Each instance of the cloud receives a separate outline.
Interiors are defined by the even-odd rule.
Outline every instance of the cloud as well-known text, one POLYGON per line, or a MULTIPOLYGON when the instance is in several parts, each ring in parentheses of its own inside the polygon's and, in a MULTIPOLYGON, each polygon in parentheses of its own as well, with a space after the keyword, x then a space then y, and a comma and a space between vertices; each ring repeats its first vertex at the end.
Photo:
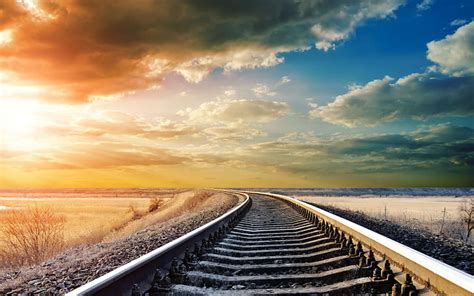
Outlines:
POLYGON ((317 106, 310 111, 310 117, 318 118, 331 123, 349 127, 364 126, 372 126, 382 123, 402 119, 424 119, 432 117, 453 116, 469 116, 474 114, 474 101, 472 95, 474 91, 474 77, 437 77, 426 74, 412 74, 395 81, 388 76, 381 80, 374 80, 362 86, 355 86, 347 93, 336 97, 334 101, 325 106, 317 106))
POLYGON ((159 148, 120 142, 100 142, 98 143, 76 143, 62 147, 59 149, 53 149, 44 153, 41 152, 31 155, 31 160, 17 161, 16 163, 24 166, 29 169, 67 169, 94 168, 98 169, 119 167, 136 166, 178 165, 188 160, 186 157, 174 155, 168 150, 159 148))
POLYGON ((230 98, 235 96, 236 94, 236 90, 231 88, 224 91, 224 96, 226 97, 230 97, 230 98))
POLYGON ((393 15, 394 10, 406 1, 367 1, 358 3, 354 1, 352 4, 347 3, 346 7, 333 11, 334 14, 328 15, 328 17, 324 17, 312 26, 311 30, 314 36, 316 36, 315 45, 316 48, 322 50, 327 51, 336 47, 337 42, 347 39, 353 32, 356 26, 368 18, 385 18, 393 15))
POLYGON ((433 0, 422 0, 421 2, 417 4, 417 10, 420 11, 424 11, 430 9, 432 5, 433 5, 435 1, 433 0))
POLYGON ((458 28, 454 34, 448 35, 443 39, 438 41, 433 41, 428 43, 428 53, 427 55, 428 59, 440 65, 435 68, 445 74, 457 76, 470 75, 474 74, 474 21, 470 22, 470 23, 458 28))
POLYGON ((267 96, 272 97, 277 95, 277 93, 271 90, 269 86, 265 84, 261 83, 257 83, 253 89, 252 87, 252 90, 257 97, 259 98, 267 96))
POLYGON ((317 136, 311 133, 291 133, 279 138, 268 141, 230 148, 221 153, 215 154, 193 152, 192 158, 196 161, 209 164, 238 163, 239 167, 271 171, 275 173, 288 173, 295 174, 298 179, 305 178, 323 178, 331 175, 340 178, 348 178, 371 175, 380 177, 384 174, 396 174, 395 182, 399 182, 401 172, 410 178, 421 175, 426 176, 432 180, 438 176, 438 172, 443 172, 444 184, 449 184, 448 179, 461 175, 468 175, 474 173, 474 129, 450 124, 438 124, 440 125, 422 126, 413 132, 394 134, 364 134, 317 136))
POLYGON ((465 24, 469 22, 465 19, 456 19, 450 22, 451 27, 452 26, 460 26, 465 24))
POLYGON ((248 162, 271 166, 298 173, 306 172, 325 173, 329 170, 333 173, 368 173, 423 170, 438 169, 446 170, 456 168, 474 171, 474 130, 470 128, 448 124, 425 126, 412 132, 403 134, 334 135, 329 137, 317 137, 311 134, 303 133, 293 133, 272 141, 255 144, 245 149, 243 154, 238 157, 248 162))
POLYGON ((199 1, 145 0, 105 1, 47 1, 27 2, 7 0, 0 4, 0 31, 11 30, 11 42, 0 44, 0 69, 12 74, 8 85, 15 81, 41 89, 46 95, 37 95, 42 99, 52 101, 75 102, 86 102, 94 98, 113 97, 143 89, 155 88, 167 73, 178 72, 191 82, 199 82, 216 68, 232 71, 248 68, 269 67, 284 62, 278 53, 306 49, 312 44, 324 49, 333 48, 337 42, 349 37, 358 25, 371 18, 384 18, 390 16, 404 1, 400 0, 342 1, 304 1, 282 0, 235 1, 231 3, 213 0, 199 1))
POLYGON ((49 135, 68 136, 101 137, 108 135, 115 135, 133 137, 139 137, 151 139, 170 139, 188 135, 196 134, 198 130, 191 126, 164 119, 146 119, 137 115, 115 111, 103 111, 101 112, 83 115, 74 121, 67 124, 50 124, 43 127, 43 132, 49 135))
POLYGON ((347 93, 335 97, 334 101, 324 106, 320 106, 310 103, 310 118, 320 118, 324 121, 348 127, 371 126, 401 119, 412 119, 421 120, 433 117, 462 116, 472 116, 474 112, 474 102, 473 98, 474 90, 474 48, 474 22, 471 23, 459 28, 453 35, 448 35, 444 40, 428 42, 428 58, 438 64, 425 73, 413 73, 397 80, 387 76, 382 79, 373 80, 362 86, 358 85, 352 86, 347 93))
POLYGON ((210 127, 203 130, 203 134, 206 136, 209 141, 220 142, 240 142, 246 140, 251 140, 258 137, 266 136, 266 133, 257 129, 246 126, 246 127, 237 126, 231 127, 233 126, 216 126, 214 127, 210 127))
POLYGON ((214 124, 235 125, 259 123, 267 123, 289 114, 290 108, 286 102, 261 100, 231 99, 221 99, 202 103, 197 109, 190 109, 182 110, 178 112, 179 115, 188 117, 189 121, 198 124, 214 124))
POLYGON ((282 76, 278 84, 281 85, 286 84, 292 81, 291 80, 289 77, 289 76, 282 76))
POLYGON ((11 0, 5 0, 7 1, 2 1, 0 4, 0 31, 4 30, 8 28, 9 28, 26 16, 26 12, 22 7, 18 5, 17 1, 11 0))
POLYGON ((194 109, 189 108, 178 111, 178 114, 186 118, 182 121, 189 126, 193 126, 200 130, 199 135, 206 137, 207 140, 213 142, 238 142, 252 139, 268 135, 263 131, 254 127, 256 125, 265 124, 287 115, 290 113, 290 107, 286 102, 276 101, 271 101, 259 99, 255 100, 237 99, 229 98, 234 95, 233 91, 227 99, 219 99, 203 103, 194 109))

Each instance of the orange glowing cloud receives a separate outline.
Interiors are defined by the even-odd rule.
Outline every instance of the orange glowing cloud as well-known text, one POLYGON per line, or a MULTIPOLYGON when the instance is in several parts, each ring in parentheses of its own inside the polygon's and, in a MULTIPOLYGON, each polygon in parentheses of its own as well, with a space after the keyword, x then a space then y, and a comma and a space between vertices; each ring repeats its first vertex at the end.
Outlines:
POLYGON ((213 69, 220 68, 230 71, 248 68, 269 67, 284 61, 277 53, 300 49, 323 42, 329 47, 334 47, 334 42, 347 38, 357 25, 368 18, 389 16, 399 5, 401 1, 386 0, 368 4, 364 1, 340 1, 302 2, 285 0, 275 1, 208 1, 134 0, 73 1, 37 0, 4 0, 0 5, 0 32, 8 32, 8 42, 0 43, 0 69, 11 74, 8 83, 35 86, 42 90, 35 98, 59 102, 84 102, 155 87, 167 72, 178 72, 190 82, 199 82, 213 69), (318 35, 312 28, 318 24, 318 35))

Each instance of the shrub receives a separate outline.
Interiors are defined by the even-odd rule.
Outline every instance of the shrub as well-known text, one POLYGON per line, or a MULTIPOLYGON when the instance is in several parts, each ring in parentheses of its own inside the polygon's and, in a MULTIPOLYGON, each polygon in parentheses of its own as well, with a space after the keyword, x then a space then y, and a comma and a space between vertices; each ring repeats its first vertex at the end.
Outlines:
POLYGON ((150 212, 156 211, 158 209, 163 205, 164 201, 158 197, 155 197, 150 199, 150 202, 148 210, 150 212))
POLYGON ((133 204, 129 204, 128 208, 128 212, 132 214, 131 220, 135 220, 139 219, 144 215, 137 210, 135 205, 133 204))
POLYGON ((12 210, 6 213, 3 223, 1 240, 2 239, 4 248, 0 252, 4 264, 14 266, 37 264, 51 257, 64 247, 64 231, 65 217, 56 214, 52 208, 42 207, 35 206, 24 210, 12 210))

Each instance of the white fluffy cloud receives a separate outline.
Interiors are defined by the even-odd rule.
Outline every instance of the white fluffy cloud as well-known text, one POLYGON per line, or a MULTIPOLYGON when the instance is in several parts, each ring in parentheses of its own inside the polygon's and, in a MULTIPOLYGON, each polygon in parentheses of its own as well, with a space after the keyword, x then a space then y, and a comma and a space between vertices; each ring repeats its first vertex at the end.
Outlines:
POLYGON ((431 117, 448 116, 465 116, 474 114, 474 77, 443 77, 439 78, 428 74, 412 74, 395 81, 390 77, 372 81, 362 86, 355 86, 347 93, 336 97, 334 101, 325 106, 317 106, 310 111, 311 116, 332 123, 349 127, 364 126, 373 126, 380 123, 409 118, 416 119, 423 119, 431 117))
POLYGON ((257 126, 271 122, 290 113, 290 108, 286 102, 264 100, 260 99, 255 100, 235 99, 228 96, 226 99, 219 99, 203 103, 194 109, 189 108, 179 111, 178 115, 185 117, 184 123, 199 129, 200 131, 199 135, 204 136, 208 141, 227 142, 235 142, 247 140, 252 140, 259 137, 268 135, 257 126))
POLYGON ((445 74, 457 76, 474 74, 474 21, 470 22, 470 23, 458 28, 454 34, 446 36, 443 40, 428 42, 428 52, 427 57, 432 61, 440 65, 435 68, 445 74))
POLYGON ((190 108, 178 112, 178 115, 187 116, 191 122, 198 123, 216 124, 217 123, 229 125, 233 125, 255 123, 267 123, 286 115, 290 112, 290 108, 286 102, 261 100, 231 99, 225 99, 206 102, 202 104, 196 109, 190 109, 190 108))
POLYGON ((184 124, 165 119, 158 118, 154 119, 146 119, 140 116, 133 114, 115 111, 104 111, 100 112, 83 115, 72 122, 65 124, 50 123, 50 124, 42 127, 43 130, 54 136, 78 136, 93 137, 114 136, 137 137, 152 139, 171 139, 183 136, 192 135, 198 132, 194 127, 184 124))
POLYGON ((364 85, 351 87, 347 93, 335 97, 334 101, 323 107, 310 103, 310 116, 314 118, 320 118, 324 121, 348 127, 371 126, 400 119, 424 119, 432 117, 455 116, 469 116, 474 114, 474 53, 474 22, 457 29, 456 33, 446 36, 443 40, 428 42, 428 58, 439 65, 430 67, 431 72, 411 74, 397 80, 390 77, 371 81, 364 85))
POLYGON ((320 25, 321 24, 317 24, 311 29, 316 37, 320 40, 315 43, 316 48, 322 50, 327 51, 335 48, 335 42, 342 40, 348 37, 348 36, 351 31, 351 27, 348 27, 343 30, 337 28, 331 27, 326 28, 320 25))
POLYGON ((189 82, 197 83, 201 81, 212 71, 217 68, 222 68, 225 72, 238 71, 244 69, 266 68, 274 66, 284 62, 284 58, 276 55, 280 53, 293 50, 289 47, 278 47, 267 49, 257 48, 242 48, 235 50, 217 54, 196 58, 177 65, 174 71, 182 75, 189 82))
POLYGON ((253 89, 252 87, 252 90, 257 97, 259 98, 267 96, 272 97, 277 95, 277 93, 271 89, 268 85, 261 83, 257 83, 253 89))
POLYGON ((370 0, 368 1, 353 1, 344 5, 341 3, 341 7, 337 10, 332 11, 313 24, 311 30, 315 37, 316 35, 315 47, 322 50, 327 51, 335 48, 337 42, 347 39, 354 31, 357 26, 366 20, 372 18, 385 18, 393 15, 393 12, 406 1, 395 0, 383 1, 370 0))

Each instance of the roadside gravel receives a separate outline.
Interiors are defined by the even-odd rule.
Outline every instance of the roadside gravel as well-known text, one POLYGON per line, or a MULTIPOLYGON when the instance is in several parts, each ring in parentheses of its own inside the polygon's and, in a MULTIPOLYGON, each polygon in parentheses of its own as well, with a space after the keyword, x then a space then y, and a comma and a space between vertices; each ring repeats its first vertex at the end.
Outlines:
POLYGON ((15 272, 0 275, 0 295, 61 295, 78 287, 134 259, 151 251, 220 216, 238 203, 238 198, 222 194, 217 194, 216 198, 208 200, 205 207, 181 215, 171 219, 164 223, 152 225, 124 239, 111 242, 80 246, 67 251, 40 265, 28 268, 23 268, 15 272))
POLYGON ((474 246, 459 240, 448 238, 441 235, 436 235, 426 231, 414 227, 410 227, 399 225, 389 221, 370 217, 361 212, 346 210, 334 207, 315 204, 313 205, 356 223, 410 247, 456 268, 464 271, 474 276, 474 246))

